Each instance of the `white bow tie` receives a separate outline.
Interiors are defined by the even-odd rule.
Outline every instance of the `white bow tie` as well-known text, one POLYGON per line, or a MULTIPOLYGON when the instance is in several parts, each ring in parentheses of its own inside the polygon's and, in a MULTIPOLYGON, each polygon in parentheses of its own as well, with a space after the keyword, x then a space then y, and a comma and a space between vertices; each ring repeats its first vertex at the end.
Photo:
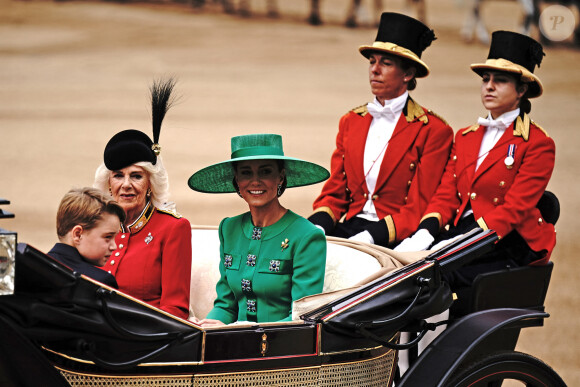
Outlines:
POLYGON ((390 105, 380 106, 379 106, 374 103, 368 103, 367 105, 367 109, 370 114, 375 118, 381 118, 381 117, 389 119, 396 119, 395 114, 392 109, 390 105))
POLYGON ((499 130, 503 130, 507 128, 511 123, 508 124, 501 119, 496 120, 479 117, 478 120, 478 124, 490 128, 495 128, 499 130))

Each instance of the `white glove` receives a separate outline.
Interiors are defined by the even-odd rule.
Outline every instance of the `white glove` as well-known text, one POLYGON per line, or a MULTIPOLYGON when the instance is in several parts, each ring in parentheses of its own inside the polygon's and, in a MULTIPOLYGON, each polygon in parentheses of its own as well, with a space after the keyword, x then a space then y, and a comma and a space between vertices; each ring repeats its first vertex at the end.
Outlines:
POLYGON ((369 232, 365 230, 348 238, 350 240, 367 243, 371 244, 375 243, 373 238, 369 232))
POLYGON ((434 237, 429 233, 427 229, 419 229, 413 236, 409 237, 404 240, 396 247, 392 250, 401 252, 418 251, 426 250, 434 240, 434 237))
POLYGON ((443 240, 439 242, 430 249, 432 250, 438 250, 457 240, 458 239, 464 235, 459 235, 450 239, 444 240, 443 240))

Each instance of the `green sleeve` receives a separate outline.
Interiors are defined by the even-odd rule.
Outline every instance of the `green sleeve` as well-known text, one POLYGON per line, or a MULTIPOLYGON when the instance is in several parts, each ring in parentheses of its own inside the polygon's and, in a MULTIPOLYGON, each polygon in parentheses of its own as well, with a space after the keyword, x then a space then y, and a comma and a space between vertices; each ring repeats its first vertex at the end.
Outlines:
MULTIPOLYGON (((293 302, 304 297, 322 292, 324 282, 326 259, 326 239, 324 233, 320 230, 316 228, 302 238, 293 255, 293 264, 292 287, 291 294, 293 302)), ((292 303, 286 318, 280 321, 292 321, 292 303)))

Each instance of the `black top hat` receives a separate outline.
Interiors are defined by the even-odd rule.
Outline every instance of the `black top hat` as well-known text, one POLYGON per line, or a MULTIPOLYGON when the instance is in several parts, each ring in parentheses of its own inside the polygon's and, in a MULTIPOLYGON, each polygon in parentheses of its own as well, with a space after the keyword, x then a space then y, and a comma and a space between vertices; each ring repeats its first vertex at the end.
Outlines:
POLYGON ((368 58, 371 52, 382 52, 403 57, 409 59, 418 64, 416 77, 426 77, 429 73, 429 69, 425 63, 420 59, 423 52, 436 38, 433 30, 414 18, 398 13, 386 12, 382 14, 378 31, 375 41, 372 45, 364 45, 358 48, 362 55, 368 58))
POLYGON ((481 76, 485 70, 491 70, 502 71, 519 74, 522 82, 528 83, 528 98, 538 97, 542 94, 543 88, 540 79, 533 73, 537 64, 538 68, 545 54, 542 45, 533 39, 525 35, 509 31, 495 31, 492 35, 492 39, 488 56, 486 62, 482 64, 472 64, 471 69, 481 76))
POLYGON ((158 144, 161 126, 163 120, 166 113, 172 104, 171 93, 175 84, 175 80, 172 78, 166 81, 155 81, 150 89, 151 93, 153 132, 153 141, 144 133, 138 130, 132 129, 124 130, 114 135, 107 144, 104 151, 104 162, 106 167, 110 170, 118 170, 139 162, 150 162, 155 165, 161 148, 158 144))

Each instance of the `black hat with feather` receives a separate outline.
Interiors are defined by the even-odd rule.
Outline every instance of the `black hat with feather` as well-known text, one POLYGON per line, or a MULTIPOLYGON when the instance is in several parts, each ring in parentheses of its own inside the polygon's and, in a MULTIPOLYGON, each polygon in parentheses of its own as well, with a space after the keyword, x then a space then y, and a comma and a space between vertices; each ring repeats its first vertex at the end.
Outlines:
POLYGON ((492 38, 488 57, 485 63, 477 63, 470 66, 472 70, 481 76, 486 71, 492 70, 506 72, 519 77, 520 80, 528 84, 527 98, 532 98, 540 96, 543 92, 543 86, 538 76, 534 74, 535 66, 539 67, 544 55, 542 45, 532 38, 515 32, 507 31, 496 31, 492 33, 492 38))
POLYGON ((375 41, 372 45, 364 45, 359 47, 359 52, 368 59, 372 52, 377 52, 394 55, 405 58, 413 62, 417 67, 416 78, 426 77, 429 73, 429 69, 425 62, 420 59, 423 52, 436 39, 434 31, 421 22, 411 17, 399 13, 385 12, 381 16, 378 32, 375 41))
POLYGON ((165 81, 160 80, 154 82, 150 88, 152 112, 153 141, 144 133, 138 130, 132 129, 124 130, 114 135, 107 144, 104 151, 104 162, 106 167, 110 170, 119 170, 139 162, 150 162, 155 165, 157 161, 157 157, 160 153, 161 148, 159 144, 159 139, 162 122, 173 101, 171 94, 175 85, 175 80, 171 78, 165 81))

